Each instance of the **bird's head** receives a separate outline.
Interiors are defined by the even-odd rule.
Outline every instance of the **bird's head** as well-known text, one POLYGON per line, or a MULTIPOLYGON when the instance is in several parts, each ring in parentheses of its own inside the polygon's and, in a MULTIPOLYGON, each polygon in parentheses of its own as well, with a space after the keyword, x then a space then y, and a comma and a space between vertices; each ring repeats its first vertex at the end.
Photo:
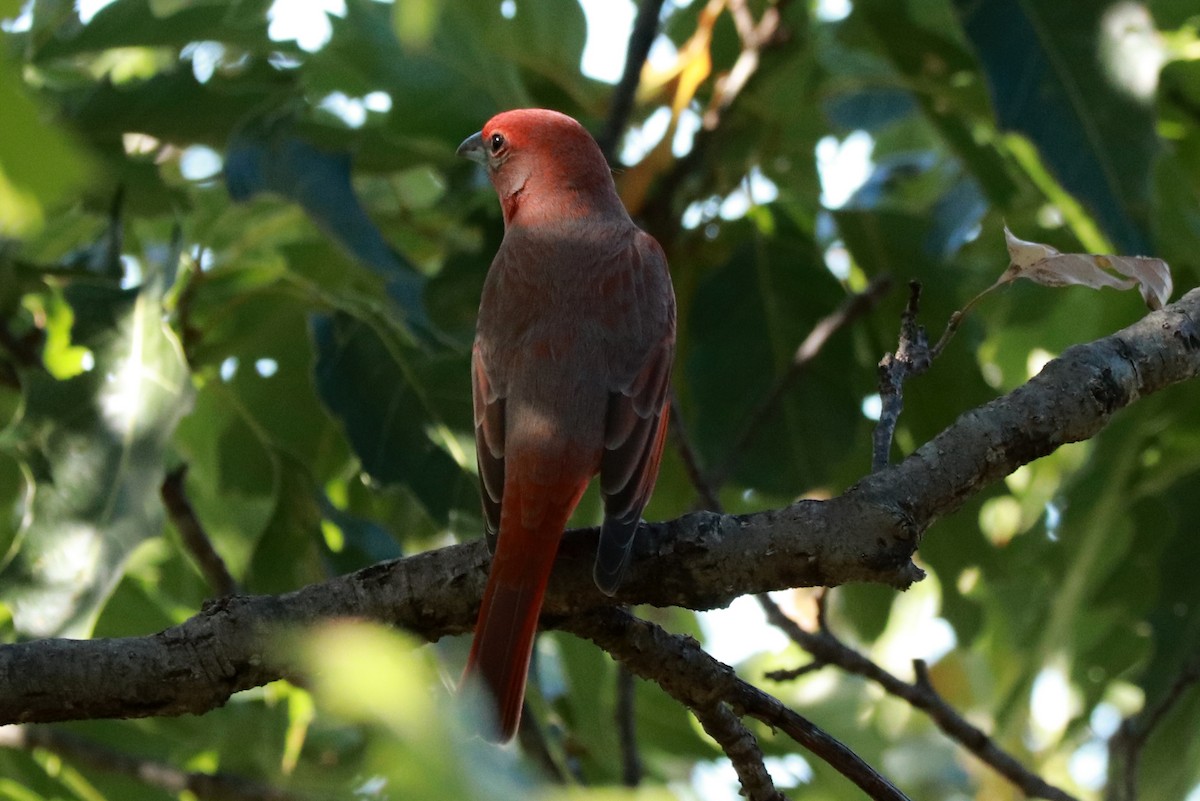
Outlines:
POLYGON ((506 224, 543 219, 578 217, 593 213, 626 213, 616 193, 609 167, 597 143, 582 125, 566 114, 544 109, 519 109, 501 113, 489 120, 482 130, 465 139, 456 152, 484 166, 500 198, 506 224))

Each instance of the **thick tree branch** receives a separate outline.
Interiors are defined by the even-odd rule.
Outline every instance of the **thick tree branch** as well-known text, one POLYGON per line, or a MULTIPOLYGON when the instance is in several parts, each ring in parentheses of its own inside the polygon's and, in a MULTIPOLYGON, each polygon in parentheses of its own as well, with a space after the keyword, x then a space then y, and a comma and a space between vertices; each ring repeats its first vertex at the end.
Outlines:
MULTIPOLYGON (((1086 439, 1101 431, 1115 413, 1141 397, 1200 374, 1200 338, 1191 320, 1200 318, 1200 290, 1193 290, 1179 301, 1104 339, 1070 348, 1027 384, 966 414, 902 462, 871 475, 841 495, 827 501, 804 500, 782 509, 737 516, 698 513, 642 528, 626 583, 614 599, 599 593, 591 578, 596 531, 568 531, 545 603, 545 620, 568 624, 571 617, 619 603, 712 608, 741 595, 786 588, 870 581, 902 587, 921 577, 911 558, 921 535, 935 520, 953 511, 982 488, 1065 443, 1086 439)), ((273 632, 340 616, 366 617, 395 623, 431 640, 471 628, 486 576, 488 557, 482 541, 386 562, 278 597, 235 597, 213 602, 186 623, 149 636, 87 641, 54 639, 0 646, 0 723, 199 713, 223 704, 232 693, 288 675, 287 663, 271 650, 273 632)))

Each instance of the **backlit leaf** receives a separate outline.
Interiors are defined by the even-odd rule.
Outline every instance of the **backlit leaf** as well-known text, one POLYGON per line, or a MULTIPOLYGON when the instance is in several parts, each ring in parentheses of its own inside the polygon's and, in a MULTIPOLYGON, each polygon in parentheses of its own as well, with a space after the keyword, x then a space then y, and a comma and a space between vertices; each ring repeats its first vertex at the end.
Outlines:
POLYGON ((164 475, 164 455, 176 423, 189 408, 192 388, 177 340, 162 322, 161 291, 157 280, 127 291, 105 283, 77 283, 67 288, 65 295, 77 312, 72 338, 95 356, 92 369, 63 381, 33 368, 24 374, 24 405, 21 413, 0 438, 0 445, 25 461, 32 494, 14 557, 0 574, 0 597, 11 607, 17 628, 32 635, 86 635, 99 608, 119 578, 124 560, 141 541, 160 533, 164 515, 157 491, 164 475))

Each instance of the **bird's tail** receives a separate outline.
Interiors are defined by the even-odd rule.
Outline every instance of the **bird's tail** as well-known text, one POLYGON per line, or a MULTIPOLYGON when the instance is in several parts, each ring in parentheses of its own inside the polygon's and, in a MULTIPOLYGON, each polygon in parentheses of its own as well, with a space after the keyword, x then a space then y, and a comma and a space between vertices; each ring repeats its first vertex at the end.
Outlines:
POLYGON ((488 733, 491 739, 506 743, 515 734, 520 718, 533 644, 544 596, 563 531, 586 486, 586 481, 566 488, 566 492, 554 492, 545 487, 525 487, 511 479, 505 485, 499 535, 464 675, 464 681, 477 674, 495 701, 497 730, 488 733), (568 500, 545 503, 548 496, 568 500))

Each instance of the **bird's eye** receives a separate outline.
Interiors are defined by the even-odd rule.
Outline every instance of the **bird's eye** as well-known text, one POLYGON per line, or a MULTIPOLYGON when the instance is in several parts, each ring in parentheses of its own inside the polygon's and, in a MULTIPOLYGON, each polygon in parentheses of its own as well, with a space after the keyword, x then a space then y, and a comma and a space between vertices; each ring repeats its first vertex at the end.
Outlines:
POLYGON ((506 139, 501 133, 493 133, 490 138, 490 147, 493 155, 498 154, 506 144, 506 139))

